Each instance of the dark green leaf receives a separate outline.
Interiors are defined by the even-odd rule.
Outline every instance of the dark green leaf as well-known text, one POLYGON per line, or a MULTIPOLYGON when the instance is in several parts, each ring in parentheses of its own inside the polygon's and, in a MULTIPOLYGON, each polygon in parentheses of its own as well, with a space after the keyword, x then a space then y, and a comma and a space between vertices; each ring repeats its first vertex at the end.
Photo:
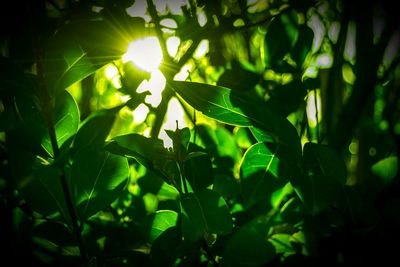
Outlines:
POLYGON ((290 158, 287 157, 282 149, 279 145, 268 143, 259 143, 250 147, 246 152, 241 163, 241 181, 243 198, 247 206, 249 207, 262 200, 270 199, 273 192, 284 186, 295 173, 295 162, 290 162, 290 158))
POLYGON ((310 143, 304 145, 304 153, 303 160, 305 173, 294 176, 291 182, 296 191, 301 199, 312 214, 315 214, 336 202, 341 197, 346 180, 346 167, 340 156, 331 148, 325 145, 321 145, 310 143))
POLYGON ((127 159, 123 157, 115 155, 97 148, 86 147, 79 150, 74 156, 71 171, 71 186, 75 195, 77 208, 77 212, 80 218, 85 219, 111 204, 127 184, 129 176, 129 169, 127 159))
POLYGON ((259 74, 244 68, 239 62, 236 61, 232 62, 232 68, 225 70, 223 74, 219 78, 217 85, 230 88, 230 89, 245 92, 243 91, 248 91, 254 89, 255 85, 259 82, 260 78, 259 74))
POLYGON ((214 175, 211 160, 208 154, 201 154, 195 157, 191 157, 185 161, 184 166, 185 170, 186 178, 189 182, 193 190, 196 191, 200 189, 205 188, 212 184, 214 179, 214 175))
POLYGON ((68 221, 69 216, 65 202, 61 182, 61 172, 58 168, 42 159, 28 152, 20 151, 16 151, 11 160, 13 168, 13 172, 16 178, 19 191, 31 208, 44 216, 55 215, 58 211, 64 220, 68 221))
POLYGON ((264 47, 265 55, 265 59, 268 66, 273 66, 286 55, 294 44, 297 38, 298 33, 297 24, 297 14, 294 10, 287 12, 283 13, 278 16, 269 24, 265 38, 265 43, 264 47))
POLYGON ((207 189, 203 189, 196 192, 183 195, 181 200, 182 208, 182 234, 185 239, 192 241, 200 240, 205 233, 226 234, 232 231, 233 224, 232 223, 232 219, 227 206, 224 200, 217 192, 207 189))
POLYGON ((275 257, 275 249, 273 245, 267 241, 267 236, 269 228, 268 224, 262 219, 257 218, 239 228, 237 232, 234 233, 232 237, 228 242, 222 255, 223 259, 222 258, 221 266, 225 267, 254 266, 254 267, 263 266, 275 257))
POLYGON ((293 59, 296 63, 298 68, 302 67, 302 66, 307 55, 311 49, 312 47, 314 35, 314 31, 305 24, 304 24, 300 26, 299 31, 299 35, 295 44, 291 51, 291 55, 293 59))
POLYGON ((176 226, 178 219, 178 215, 175 211, 165 210, 160 210, 155 213, 148 216, 141 222, 141 226, 142 232, 150 243, 152 243, 164 232, 170 228, 176 226))
MULTIPOLYGON (((76 103, 72 96, 66 91, 64 91, 56 96, 54 110, 52 115, 53 123, 55 129, 58 147, 61 147, 64 142, 76 133, 79 123, 79 111, 76 103)), ((47 123, 41 111, 37 98, 29 97, 18 97, 16 100, 17 105, 23 124, 27 131, 32 134, 33 139, 40 143, 43 149, 53 156, 53 151, 48 131, 47 123)))
POLYGON ((54 39, 54 43, 49 45, 49 46, 46 50, 44 61, 44 69, 46 82, 49 92, 58 92, 67 88, 76 82, 80 81, 95 72, 96 68, 88 57, 86 53, 79 44, 72 42, 65 42, 64 39, 61 45, 58 40, 54 39))
POLYGON ((112 127, 118 112, 123 106, 123 105, 110 109, 101 110, 93 113, 86 119, 80 127, 76 135, 74 142, 74 149, 78 149, 85 146, 97 145, 101 146, 106 139, 112 127))
POLYGON ((177 248, 180 244, 181 240, 178 235, 178 231, 176 227, 172 227, 167 229, 152 243, 150 254, 152 266, 157 266, 164 267, 173 266, 176 258, 178 254, 177 248))
POLYGON ((167 183, 171 182, 169 178, 173 178, 176 179, 178 175, 175 162, 171 160, 174 158, 173 153, 164 148, 162 140, 156 139, 151 139, 138 134, 129 134, 127 135, 117 136, 107 145, 106 149, 111 152, 118 155, 135 158, 139 163, 155 172, 158 175, 164 179, 167 183), (169 176, 165 177, 167 173, 169 176))
POLYGON ((270 98, 268 101, 270 107, 283 116, 286 117, 291 113, 297 110, 304 101, 304 99, 307 93, 302 83, 298 80, 294 80, 287 84, 274 88, 270 93, 270 98))

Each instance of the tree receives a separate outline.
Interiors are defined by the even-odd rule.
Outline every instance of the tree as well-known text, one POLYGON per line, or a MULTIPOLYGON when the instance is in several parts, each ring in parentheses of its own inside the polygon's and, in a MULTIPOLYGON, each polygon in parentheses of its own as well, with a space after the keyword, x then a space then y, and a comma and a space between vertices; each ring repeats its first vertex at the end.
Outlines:
POLYGON ((4 248, 2 261, 21 263, 26 260, 35 265, 166 266, 347 266, 364 263, 382 263, 395 259, 400 197, 398 152, 400 148, 399 29, 394 4, 385 1, 366 4, 356 1, 312 0, 252 1, 239 0, 139 1, 82 0, 78 1, 18 1, 2 10, 0 73, 0 147, 1 159, 0 190, 0 226, 4 248))

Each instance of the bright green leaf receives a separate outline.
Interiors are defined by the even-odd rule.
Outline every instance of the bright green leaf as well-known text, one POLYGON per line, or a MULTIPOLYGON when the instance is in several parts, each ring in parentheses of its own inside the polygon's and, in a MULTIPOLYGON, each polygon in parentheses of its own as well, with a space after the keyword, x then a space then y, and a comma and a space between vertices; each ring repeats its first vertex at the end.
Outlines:
POLYGON ((44 63, 45 79, 49 92, 58 92, 67 88, 76 82, 80 81, 95 72, 96 69, 81 46, 75 43, 71 42, 59 44, 58 41, 49 46, 45 55, 44 63))
POLYGON ((256 137, 263 139, 257 141, 266 141, 263 136, 268 135, 270 140, 283 144, 289 147, 296 158, 300 158, 301 152, 301 144, 296 130, 290 122, 275 112, 267 104, 248 97, 244 95, 231 90, 229 88, 198 83, 190 82, 174 81, 170 83, 170 87, 175 91, 187 102, 194 108, 208 116, 224 123, 239 126, 260 128, 256 137), (265 134, 261 135, 260 131, 265 134))
POLYGON ((390 156, 381 160, 374 164, 371 168, 372 173, 373 173, 378 176, 387 183, 391 181, 392 179, 396 177, 396 175, 398 172, 398 157, 394 156, 390 156))
POLYGON ((266 200, 271 198, 273 192, 284 186, 295 173, 294 167, 296 166, 294 162, 290 162, 290 158, 287 157, 282 148, 278 145, 270 143, 257 143, 249 148, 244 155, 240 166, 241 172, 241 181, 243 198, 247 206, 249 207, 262 200, 266 200))
POLYGON ((148 216, 141 222, 141 226, 143 234, 148 238, 149 242, 152 243, 164 232, 168 229, 176 226, 178 219, 178 215, 175 211, 165 210, 160 210, 155 213, 148 216))

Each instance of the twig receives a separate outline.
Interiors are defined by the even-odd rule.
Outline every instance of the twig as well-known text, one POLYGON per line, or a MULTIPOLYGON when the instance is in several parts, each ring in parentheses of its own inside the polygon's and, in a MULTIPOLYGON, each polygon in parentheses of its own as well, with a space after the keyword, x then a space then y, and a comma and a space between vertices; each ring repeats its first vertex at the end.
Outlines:
MULTIPOLYGON (((60 154, 56 136, 55 127, 52 115, 53 110, 51 104, 51 97, 47 91, 44 77, 43 62, 42 60, 43 56, 43 52, 39 44, 39 39, 37 34, 35 30, 35 23, 32 18, 30 11, 29 9, 28 12, 31 16, 30 15, 31 23, 31 31, 35 58, 37 70, 38 83, 40 92, 40 98, 43 111, 46 121, 49 135, 53 151, 54 158, 57 158, 60 154)), ((75 233, 82 260, 86 265, 89 261, 87 251, 83 241, 77 217, 72 200, 67 180, 63 170, 60 176, 61 183, 66 203, 72 224, 72 229, 75 233)))

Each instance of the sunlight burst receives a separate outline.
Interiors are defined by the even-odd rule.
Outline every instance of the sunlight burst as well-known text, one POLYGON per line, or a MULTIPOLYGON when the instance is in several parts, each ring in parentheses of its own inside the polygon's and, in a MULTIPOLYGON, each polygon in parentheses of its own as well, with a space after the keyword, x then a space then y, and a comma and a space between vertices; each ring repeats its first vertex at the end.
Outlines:
POLYGON ((145 38, 133 41, 129 45, 126 53, 122 57, 122 61, 125 63, 131 61, 138 67, 148 72, 151 72, 157 69, 160 65, 163 57, 161 47, 157 38, 155 37, 145 37, 145 38))

